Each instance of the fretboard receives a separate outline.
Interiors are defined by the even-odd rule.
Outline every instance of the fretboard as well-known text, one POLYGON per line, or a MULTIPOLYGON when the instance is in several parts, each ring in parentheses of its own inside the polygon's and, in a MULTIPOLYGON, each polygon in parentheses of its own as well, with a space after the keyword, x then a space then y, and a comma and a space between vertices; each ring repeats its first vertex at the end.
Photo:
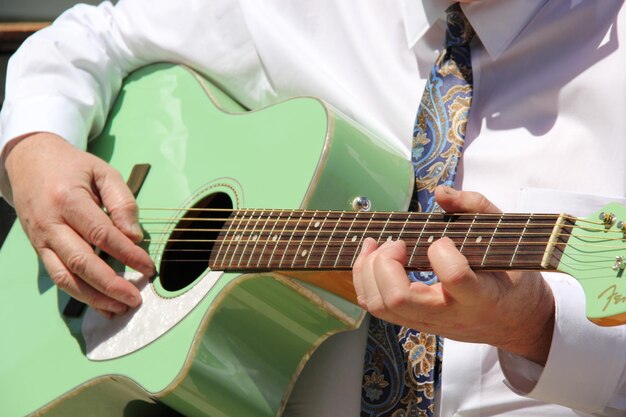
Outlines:
POLYGON ((472 268, 478 270, 501 270, 520 269, 524 270, 555 269, 566 243, 573 223, 565 217, 553 214, 453 214, 431 213, 326 211, 304 210, 250 210, 233 211, 224 224, 211 253, 209 265, 216 270, 345 270, 352 268, 365 238, 371 237, 380 244, 390 240, 403 240, 407 247, 407 260, 405 267, 410 270, 430 270, 427 251, 431 243, 443 237, 451 238, 459 250, 468 260, 472 268))

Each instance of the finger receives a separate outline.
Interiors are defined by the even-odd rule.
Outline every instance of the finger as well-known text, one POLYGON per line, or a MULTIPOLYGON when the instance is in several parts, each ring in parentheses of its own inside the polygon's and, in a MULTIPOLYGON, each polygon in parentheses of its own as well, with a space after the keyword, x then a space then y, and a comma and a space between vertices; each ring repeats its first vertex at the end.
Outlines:
POLYGON ((108 311, 96 308, 94 309, 104 316, 109 319, 111 319, 114 317, 114 313, 112 313, 108 311))
POLYGON ((407 273, 404 266, 406 261, 406 245, 404 241, 399 240, 384 244, 380 249, 378 255, 374 261, 373 266, 374 274, 376 278, 377 289, 381 295, 384 305, 384 316, 390 321, 398 322, 399 317, 405 313, 409 305, 415 308, 413 297, 410 288, 411 283, 407 276, 407 273))
POLYGON ((136 245, 112 223, 108 216, 96 205, 94 201, 85 194, 78 196, 65 207, 63 215, 65 221, 86 240, 115 258, 124 264, 138 271, 148 277, 154 275, 154 265, 148 254, 141 248, 136 245))
POLYGON ((435 189, 435 197, 437 202, 443 210, 449 213, 500 213, 501 211, 485 197, 481 194, 476 192, 459 191, 447 186, 440 186, 435 189))
MULTIPOLYGON (((388 282, 393 282, 403 288, 408 287, 408 279, 403 265, 406 258, 406 247, 404 241, 388 241, 379 247, 369 258, 369 271, 371 279, 364 281, 364 289, 367 298, 366 302, 367 306, 367 310, 377 317, 391 322, 398 323, 402 321, 400 317, 394 309, 390 307, 388 301, 385 296, 381 291, 381 285, 393 285, 388 282)), ((398 294, 402 292, 399 288, 398 294)))
POLYGON ((124 314, 128 309, 127 305, 113 299, 96 290, 67 269, 65 266, 52 250, 45 248, 38 251, 40 256, 52 281, 61 289, 74 298, 87 304, 93 307, 108 317, 113 314, 124 314))
POLYGON ((467 260, 456 248, 452 240, 444 237, 431 244, 428 250, 428 257, 432 267, 439 279, 445 292, 444 295, 447 295, 457 302, 468 305, 478 304, 481 299, 481 287, 476 275, 471 269, 467 260))
POLYGON ((135 242, 140 242, 143 238, 143 232, 138 221, 138 208, 135 199, 127 185, 118 172, 107 166, 105 169, 94 169, 94 179, 99 192, 99 196, 104 206, 110 214, 112 222, 128 237, 135 242))
POLYGON ((374 239, 369 237, 364 240, 359 254, 353 266, 353 283, 357 297, 357 301, 362 308, 366 308, 366 296, 363 282, 366 280, 366 269, 365 271, 368 256, 377 249, 378 245, 374 239))
POLYGON ((70 272, 79 277, 96 290, 105 295, 131 307, 137 307, 141 302, 141 297, 138 289, 126 280, 117 275, 101 258, 96 255, 90 245, 79 236, 70 227, 63 225, 54 227, 50 233, 50 249, 55 252, 63 264, 70 272))

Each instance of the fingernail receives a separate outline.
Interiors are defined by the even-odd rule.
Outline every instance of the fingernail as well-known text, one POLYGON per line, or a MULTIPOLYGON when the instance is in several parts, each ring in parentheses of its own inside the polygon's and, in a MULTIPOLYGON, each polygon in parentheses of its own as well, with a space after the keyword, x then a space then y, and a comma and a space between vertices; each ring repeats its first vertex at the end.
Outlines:
POLYGON ((129 295, 125 297, 125 301, 128 306, 134 308, 140 305, 142 300, 140 296, 138 297, 134 295, 129 295))
POLYGON ((136 241, 141 241, 143 238, 144 237, 142 228, 141 227, 138 223, 133 223, 130 228, 132 235, 136 237, 136 241))
POLYGON ((112 319, 114 315, 115 314, 109 311, 104 310, 97 308, 96 308, 96 312, 97 311, 108 319, 112 319))
POLYGON ((147 264, 143 266, 140 271, 144 276, 144 277, 149 278, 155 275, 156 271, 155 266, 152 264, 147 264))
POLYGON ((455 195, 459 192, 451 187, 447 186, 446 186, 442 186, 444 192, 449 195, 455 195))
POLYGON ((128 310, 128 306, 121 303, 115 302, 108 306, 109 311, 115 314, 123 314, 127 312, 128 310))

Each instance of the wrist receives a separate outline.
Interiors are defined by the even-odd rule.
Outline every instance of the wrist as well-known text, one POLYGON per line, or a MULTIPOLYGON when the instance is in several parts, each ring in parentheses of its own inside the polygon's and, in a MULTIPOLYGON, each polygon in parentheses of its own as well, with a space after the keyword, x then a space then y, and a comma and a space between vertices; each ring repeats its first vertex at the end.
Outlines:
POLYGON ((545 365, 550 351, 555 320, 555 303, 551 288, 538 273, 537 276, 538 284, 536 293, 528 295, 528 300, 536 300, 535 305, 528 305, 526 318, 518 330, 509 343, 498 347, 506 351, 525 358, 541 366, 545 365))
POLYGON ((55 134, 47 132, 33 132, 15 138, 9 141, 5 147, 2 154, 2 160, 4 161, 5 169, 10 178, 11 171, 17 167, 23 158, 23 156, 31 152, 35 148, 40 148, 41 141, 45 141, 49 143, 53 141, 57 141, 67 143, 63 138, 55 134))

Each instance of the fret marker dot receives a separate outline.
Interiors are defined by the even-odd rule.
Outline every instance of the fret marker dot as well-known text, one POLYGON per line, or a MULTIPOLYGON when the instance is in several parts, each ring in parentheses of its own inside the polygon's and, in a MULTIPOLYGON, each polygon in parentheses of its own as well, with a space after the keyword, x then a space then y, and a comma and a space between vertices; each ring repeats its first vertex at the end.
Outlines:
POLYGON ((301 256, 303 256, 303 257, 307 255, 308 251, 306 249, 301 252, 301 256))
POLYGON ((351 240, 352 242, 356 242, 357 240, 357 236, 355 236, 357 235, 353 236, 351 240))
POLYGON ((480 243, 482 240, 482 236, 478 236, 476 239, 476 243, 480 243))
POLYGON ((273 241, 277 241, 278 239, 278 235, 273 235, 272 239, 273 241))
POLYGON ((428 239, 428 243, 432 243, 434 239, 433 235, 432 237, 431 235, 428 239))
POLYGON ((237 241, 241 239, 241 235, 235 235, 234 237, 235 241, 237 241))
POLYGON ((315 221, 314 227, 317 228, 320 226, 320 222, 318 220, 316 223, 315 221))
POLYGON ((252 241, 256 241, 258 237, 257 235, 253 235, 252 237, 252 241))
POLYGON ((389 242, 393 240, 392 236, 388 236, 387 240, 386 238, 387 242, 389 242))

